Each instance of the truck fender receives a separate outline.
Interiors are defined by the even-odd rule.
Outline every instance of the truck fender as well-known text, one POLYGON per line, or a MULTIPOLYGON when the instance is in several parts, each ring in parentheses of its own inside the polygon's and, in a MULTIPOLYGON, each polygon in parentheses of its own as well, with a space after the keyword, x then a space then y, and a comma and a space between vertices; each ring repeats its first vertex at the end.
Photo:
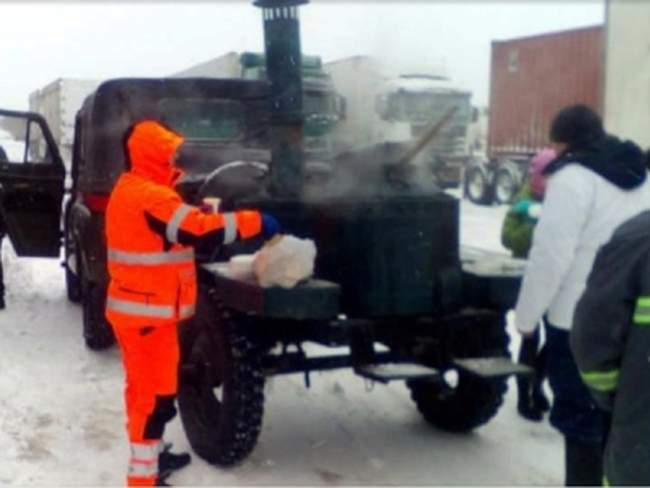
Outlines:
POLYGON ((106 266, 106 251, 105 240, 100 237, 104 235, 104 229, 105 221, 103 216, 94 215, 86 206, 78 202, 74 202, 70 208, 70 215, 66 232, 70 232, 70 236, 79 246, 78 250, 85 275, 85 278, 94 283, 102 284, 108 280, 108 274, 106 266))

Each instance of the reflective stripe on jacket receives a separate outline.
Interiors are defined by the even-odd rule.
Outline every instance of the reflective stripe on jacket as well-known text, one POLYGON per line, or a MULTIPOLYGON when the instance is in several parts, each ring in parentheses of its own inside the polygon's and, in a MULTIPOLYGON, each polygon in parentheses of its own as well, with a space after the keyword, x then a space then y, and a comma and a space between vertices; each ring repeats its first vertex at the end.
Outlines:
POLYGON ((253 211, 238 211, 230 214, 204 213, 196 207, 185 204, 177 193, 171 188, 173 168, 169 162, 182 141, 179 136, 173 144, 163 138, 169 139, 170 132, 153 122, 145 122, 137 125, 128 142, 132 167, 131 171, 122 175, 113 189, 106 212, 106 225, 108 269, 111 280, 108 290, 106 315, 113 325, 136 327, 158 325, 191 317, 194 313, 197 289, 193 246, 202 243, 215 246, 256 235, 261 229, 260 213, 253 211))

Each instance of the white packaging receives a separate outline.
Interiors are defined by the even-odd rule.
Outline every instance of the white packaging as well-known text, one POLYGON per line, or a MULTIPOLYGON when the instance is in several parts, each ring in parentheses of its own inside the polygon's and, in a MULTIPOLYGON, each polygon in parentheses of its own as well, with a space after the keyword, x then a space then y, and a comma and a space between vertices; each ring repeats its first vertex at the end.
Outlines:
POLYGON ((253 265, 255 254, 249 255, 238 255, 231 257, 228 263, 228 274, 230 277, 242 280, 246 280, 253 279, 254 276, 253 265))
POLYGON ((301 239, 288 235, 278 236, 264 246, 255 256, 253 263, 254 274, 262 287, 278 286, 286 288, 292 288, 301 281, 307 279, 313 275, 316 252, 316 247, 313 241, 308 239, 301 239))

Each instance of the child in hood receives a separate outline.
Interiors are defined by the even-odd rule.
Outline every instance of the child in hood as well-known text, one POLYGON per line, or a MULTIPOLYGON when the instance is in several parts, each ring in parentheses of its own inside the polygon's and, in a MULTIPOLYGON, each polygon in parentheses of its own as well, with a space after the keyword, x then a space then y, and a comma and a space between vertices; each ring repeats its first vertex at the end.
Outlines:
MULTIPOLYGON (((543 199, 546 185, 546 178, 543 173, 545 168, 557 157, 552 149, 544 149, 533 157, 530 163, 528 180, 515 198, 514 203, 505 218, 502 230, 501 239, 504 246, 512 251, 514 257, 521 258, 526 258, 531 247, 533 231, 541 210, 541 203, 543 199)), ((524 418, 534 421, 541 421, 544 412, 549 410, 549 403, 543 392, 542 384, 544 379, 544 347, 539 351, 539 331, 531 337, 523 338, 518 361, 536 369, 533 378, 525 377, 517 377, 518 397, 518 411, 524 418)))

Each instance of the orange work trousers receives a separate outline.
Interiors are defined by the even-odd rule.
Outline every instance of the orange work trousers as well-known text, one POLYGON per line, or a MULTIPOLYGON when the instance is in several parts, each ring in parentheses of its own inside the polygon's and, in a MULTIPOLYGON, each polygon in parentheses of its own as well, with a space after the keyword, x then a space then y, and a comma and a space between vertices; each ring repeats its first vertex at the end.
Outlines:
POLYGON ((128 486, 154 485, 158 474, 158 460, 165 424, 176 415, 174 404, 178 383, 179 346, 176 322, 160 326, 135 328, 120 324, 112 324, 121 351, 126 380, 125 399, 127 418, 127 428, 131 451, 127 480, 128 486))

